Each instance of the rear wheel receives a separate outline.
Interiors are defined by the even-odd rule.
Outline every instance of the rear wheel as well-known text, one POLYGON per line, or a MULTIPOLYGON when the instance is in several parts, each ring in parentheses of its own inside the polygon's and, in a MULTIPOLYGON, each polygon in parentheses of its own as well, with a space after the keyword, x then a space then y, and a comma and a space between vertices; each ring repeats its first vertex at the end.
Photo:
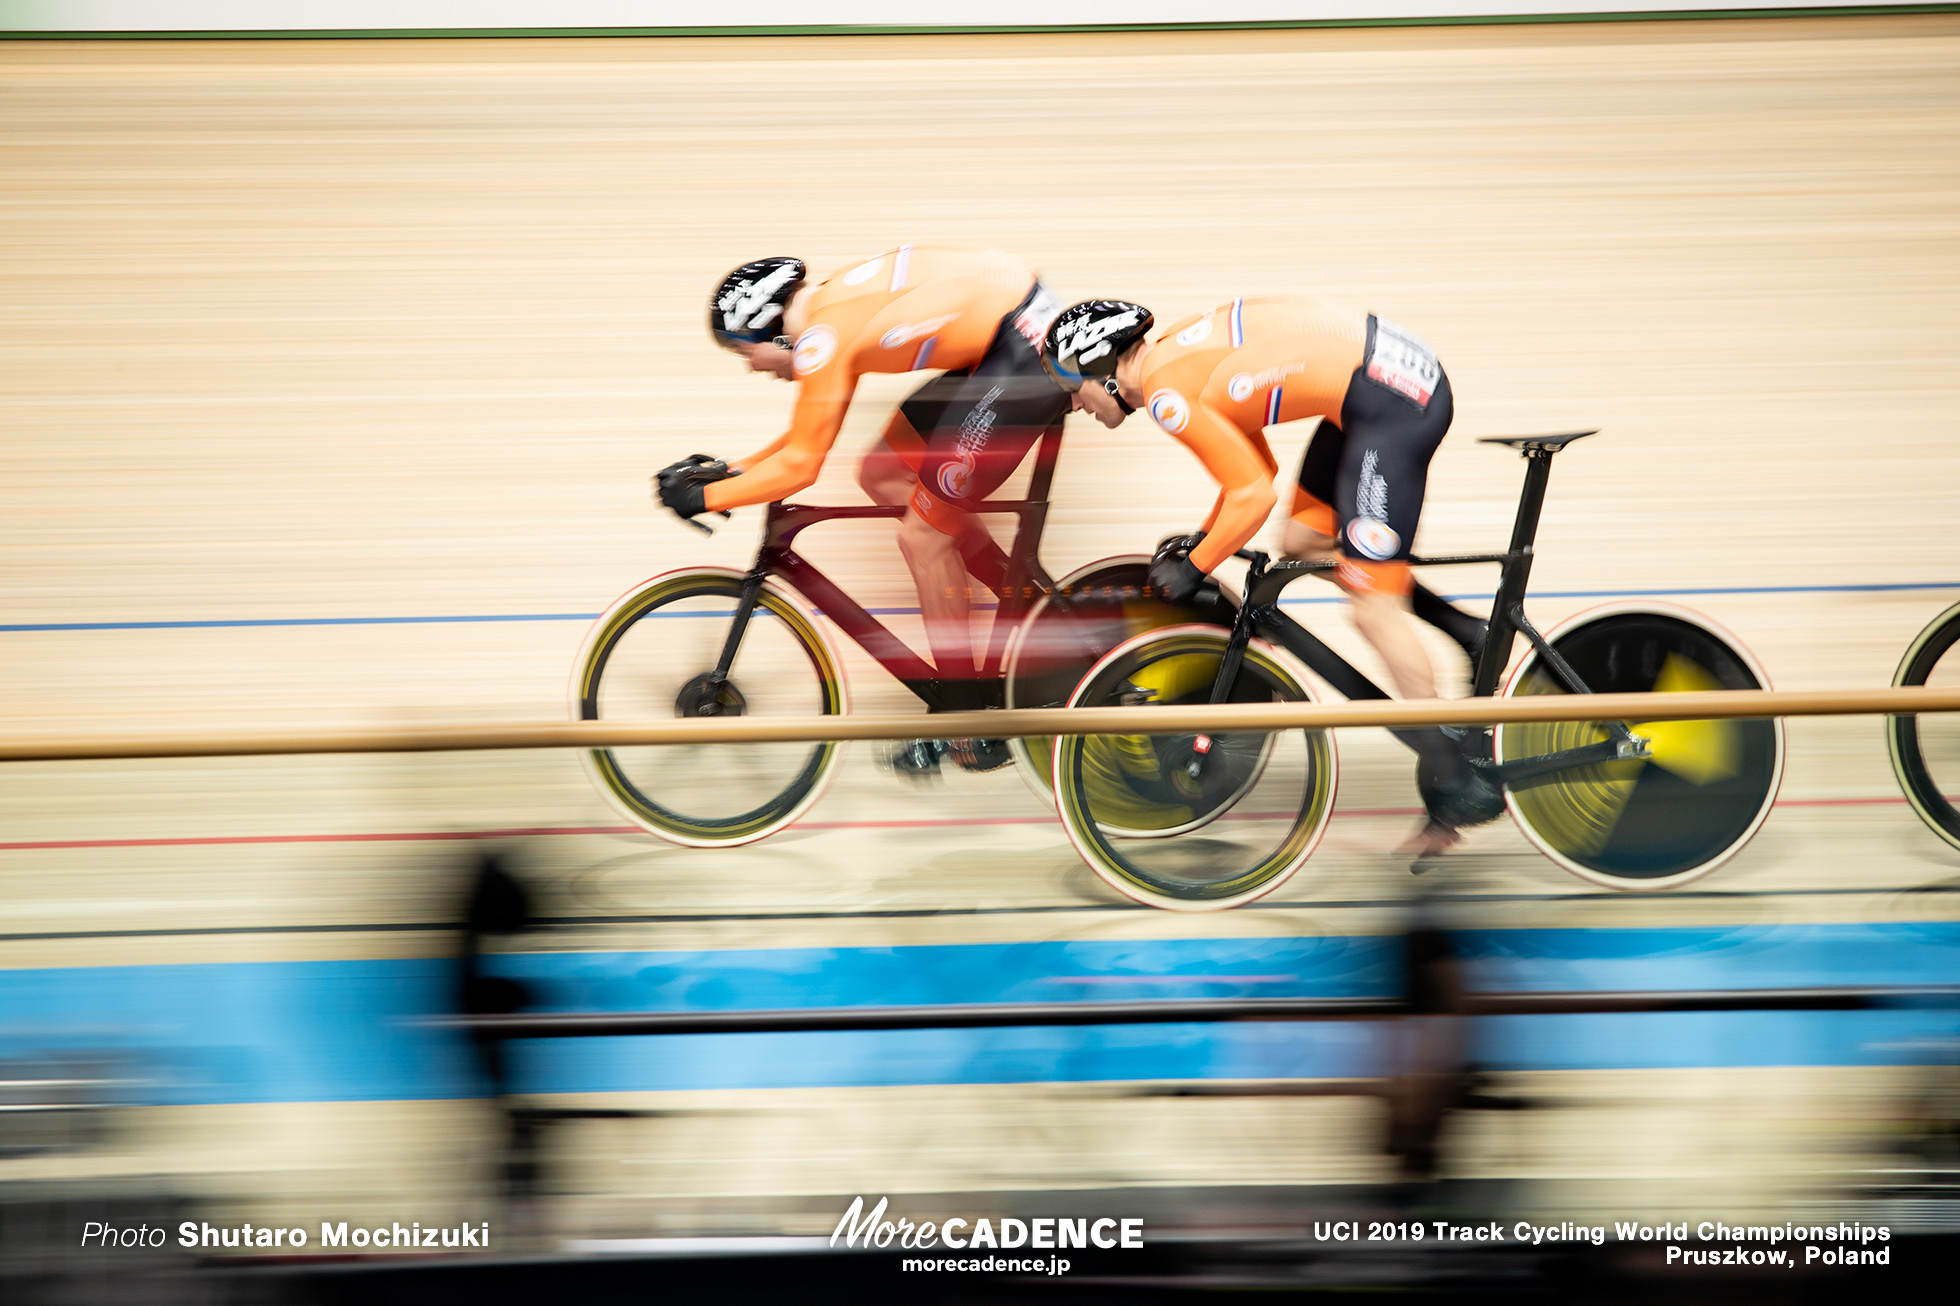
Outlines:
MULTIPOLYGON (((745 582, 741 572, 703 568, 657 576, 621 599, 595 623, 579 656, 572 687, 573 715, 582 720, 651 721, 680 717, 791 716, 841 714, 848 706, 837 656, 812 619, 790 595, 765 583, 726 679, 713 678, 745 582)), ((583 759, 599 790, 619 812, 659 836, 689 846, 725 846, 751 842, 783 828, 816 801, 832 777, 843 745, 836 742, 674 745, 591 750, 583 759)))
MULTIPOLYGON (((1553 860, 1583 878, 1615 888, 1651 890, 1673 887, 1711 871, 1742 848, 1767 817, 1779 786, 1784 744, 1780 719, 1626 722, 1635 734, 1647 738, 1652 756, 1571 768, 1506 786, 1506 804, 1526 836, 1553 860)), ((1753 659, 1720 628, 1683 609, 1607 607, 1577 616, 1546 637, 1593 693, 1658 693, 1767 688, 1766 678, 1753 659)), ((1505 724, 1494 730, 1495 758, 1504 763, 1592 745, 1610 738, 1605 724, 1581 721, 1505 724)), ((1520 663, 1503 692, 1506 697, 1569 693, 1535 649, 1520 663)))
MULTIPOLYGON (((1156 629, 1196 623, 1229 626, 1237 607, 1236 596, 1220 587, 1226 603, 1202 607, 1173 605, 1153 595, 1147 596, 1149 557, 1133 555, 1098 560, 1064 576, 1030 610, 1015 631, 1004 659, 1004 702, 1009 709, 1064 707, 1088 671, 1118 644, 1156 629)), ((1020 774, 1044 804, 1054 802, 1052 775, 1053 736, 1010 740, 1020 774)))
MULTIPOLYGON (((1887 717, 1887 741, 1895 773, 1910 804, 1927 825, 1949 843, 1960 848, 1960 813, 1949 795, 1960 794, 1960 716, 1953 714, 1887 717)), ((1892 684, 1896 686, 1960 687, 1960 654, 1953 651, 1960 639, 1960 604, 1946 610, 1922 631, 1905 653, 1892 684)))
MULTIPOLYGON (((1237 905, 1273 891, 1302 865, 1322 835, 1333 806, 1337 767, 1331 738, 1324 730, 1198 734, 1062 736, 1055 741, 1053 759, 1057 808, 1072 841, 1098 876, 1137 901, 1174 910, 1217 910, 1237 905)), ((1185 625, 1154 631, 1122 644, 1094 666, 1071 697, 1069 706, 1166 705, 1208 702, 1227 643, 1227 631, 1185 625)), ((1247 647, 1230 703, 1310 701, 1310 694, 1269 648, 1255 641, 1247 647)))

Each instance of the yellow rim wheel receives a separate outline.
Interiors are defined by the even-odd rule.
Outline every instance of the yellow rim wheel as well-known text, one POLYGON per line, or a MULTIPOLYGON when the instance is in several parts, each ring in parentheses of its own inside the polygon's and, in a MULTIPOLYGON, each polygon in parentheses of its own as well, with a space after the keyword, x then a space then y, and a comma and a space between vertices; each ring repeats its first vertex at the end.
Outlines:
MULTIPOLYGON (((652 720, 703 714, 699 706, 712 696, 717 714, 728 716, 838 714, 846 708, 842 676, 831 648, 805 612, 785 594, 764 586, 725 683, 709 683, 744 585, 738 573, 704 569, 660 577, 626 597, 596 623, 582 652, 574 689, 574 710, 581 719, 652 720)), ((723 846, 754 841, 787 825, 819 798, 843 749, 837 741, 759 746, 722 744, 591 750, 584 760, 597 785, 616 809, 655 834, 691 846, 723 846)))
MULTIPOLYGON (((1335 765, 1331 740, 1325 731, 1109 736, 1064 736, 1054 750, 1058 809, 1073 842, 1098 875, 1132 898, 1185 911, 1225 908, 1268 893, 1302 865, 1322 833, 1333 805, 1335 765)), ((1181 626, 1153 632, 1119 647, 1085 677, 1072 700, 1072 706, 1208 701, 1226 646, 1226 633, 1181 626)), ((1302 701, 1310 696, 1267 648, 1250 645, 1228 702, 1302 701)))

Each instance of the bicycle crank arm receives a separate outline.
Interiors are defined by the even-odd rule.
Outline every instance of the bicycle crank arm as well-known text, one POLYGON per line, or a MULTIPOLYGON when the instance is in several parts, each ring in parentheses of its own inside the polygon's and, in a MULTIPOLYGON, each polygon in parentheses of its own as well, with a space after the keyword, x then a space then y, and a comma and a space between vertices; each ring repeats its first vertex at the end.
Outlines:
POLYGON ((1593 745, 1497 764, 1490 764, 1496 779, 1505 784, 1515 784, 1572 769, 1614 761, 1643 759, 1652 756, 1649 741, 1644 737, 1628 732, 1626 740, 1609 739, 1593 745))

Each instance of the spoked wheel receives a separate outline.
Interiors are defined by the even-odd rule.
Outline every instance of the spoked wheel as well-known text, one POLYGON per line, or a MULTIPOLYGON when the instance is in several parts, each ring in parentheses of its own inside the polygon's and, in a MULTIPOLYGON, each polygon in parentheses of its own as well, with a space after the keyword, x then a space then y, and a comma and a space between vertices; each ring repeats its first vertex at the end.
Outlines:
MULTIPOLYGON (((1527 837, 1555 861, 1589 881, 1620 889, 1663 890, 1707 873, 1739 851, 1767 818, 1779 785, 1785 743, 1780 719, 1626 722, 1634 733, 1648 739, 1651 756, 1576 767, 1505 786, 1507 806, 1527 837)), ((1613 606, 1582 614, 1553 631, 1547 640, 1596 694, 1766 689, 1767 679, 1749 654, 1712 623, 1683 609, 1613 606)), ((1495 758, 1503 763, 1593 745, 1610 738, 1606 725, 1590 722, 1504 724, 1495 730, 1495 758)), ((1520 664, 1503 691, 1506 697, 1567 693, 1534 649, 1520 664)))
MULTIPOLYGON (((1014 632, 1004 660, 1004 697, 1007 708, 1064 707, 1086 674, 1104 655, 1125 641, 1159 628, 1197 623, 1229 628, 1238 607, 1237 595, 1221 585, 1224 605, 1175 606, 1147 592, 1149 557, 1131 554, 1090 563, 1057 581, 1052 592, 1038 600, 1014 632)), ((1054 802, 1052 775, 1053 737, 1011 739, 1010 745, 1021 775, 1044 804, 1054 802)))
MULTIPOLYGON (((1910 804, 1926 824, 1949 843, 1960 848, 1960 813, 1951 797, 1960 793, 1960 722, 1953 714, 1889 717, 1886 721, 1888 745, 1895 773, 1910 804)), ((1932 686, 1945 689, 1960 686, 1960 654, 1953 651, 1960 638, 1960 604, 1946 610, 1920 634, 1906 652, 1893 681, 1894 686, 1932 686)))
MULTIPOLYGON (((1296 871, 1317 844, 1333 808, 1337 763, 1327 731, 1058 737, 1052 761, 1058 811, 1072 841, 1095 872, 1122 893, 1149 905, 1188 911, 1225 909, 1269 893, 1296 871)), ((1117 647, 1091 669, 1070 699, 1069 706, 1208 703, 1229 633, 1210 627, 1181 626, 1153 631, 1117 647)), ((1264 644, 1249 644, 1230 702, 1308 701, 1311 695, 1264 644)))
MULTIPOLYGON (((848 706, 838 658, 816 624, 789 595, 765 583, 726 680, 714 676, 744 584, 740 572, 702 567, 657 577, 625 596, 595 623, 579 656, 572 687, 573 715, 583 720, 654 721, 679 717, 796 716, 841 714, 848 706)), ((596 785, 617 810, 655 834, 690 847, 735 845, 761 839, 794 820, 820 796, 839 760, 841 743, 675 745, 591 750, 584 759, 596 785)))

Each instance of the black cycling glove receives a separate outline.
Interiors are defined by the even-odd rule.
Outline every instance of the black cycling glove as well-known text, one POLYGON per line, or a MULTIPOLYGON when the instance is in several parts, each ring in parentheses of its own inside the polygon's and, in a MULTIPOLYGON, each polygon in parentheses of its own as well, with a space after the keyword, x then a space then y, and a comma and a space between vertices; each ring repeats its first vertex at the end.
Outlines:
POLYGON ((1189 555, 1205 537, 1203 531, 1189 535, 1168 537, 1159 544, 1149 567, 1149 582, 1171 604, 1181 606, 1193 603, 1210 579, 1191 562, 1189 555))
POLYGON ((689 524, 706 533, 712 528, 694 519, 707 511, 705 504, 705 490, 708 485, 741 474, 723 461, 704 454, 697 454, 663 469, 654 476, 655 495, 659 502, 689 524))

